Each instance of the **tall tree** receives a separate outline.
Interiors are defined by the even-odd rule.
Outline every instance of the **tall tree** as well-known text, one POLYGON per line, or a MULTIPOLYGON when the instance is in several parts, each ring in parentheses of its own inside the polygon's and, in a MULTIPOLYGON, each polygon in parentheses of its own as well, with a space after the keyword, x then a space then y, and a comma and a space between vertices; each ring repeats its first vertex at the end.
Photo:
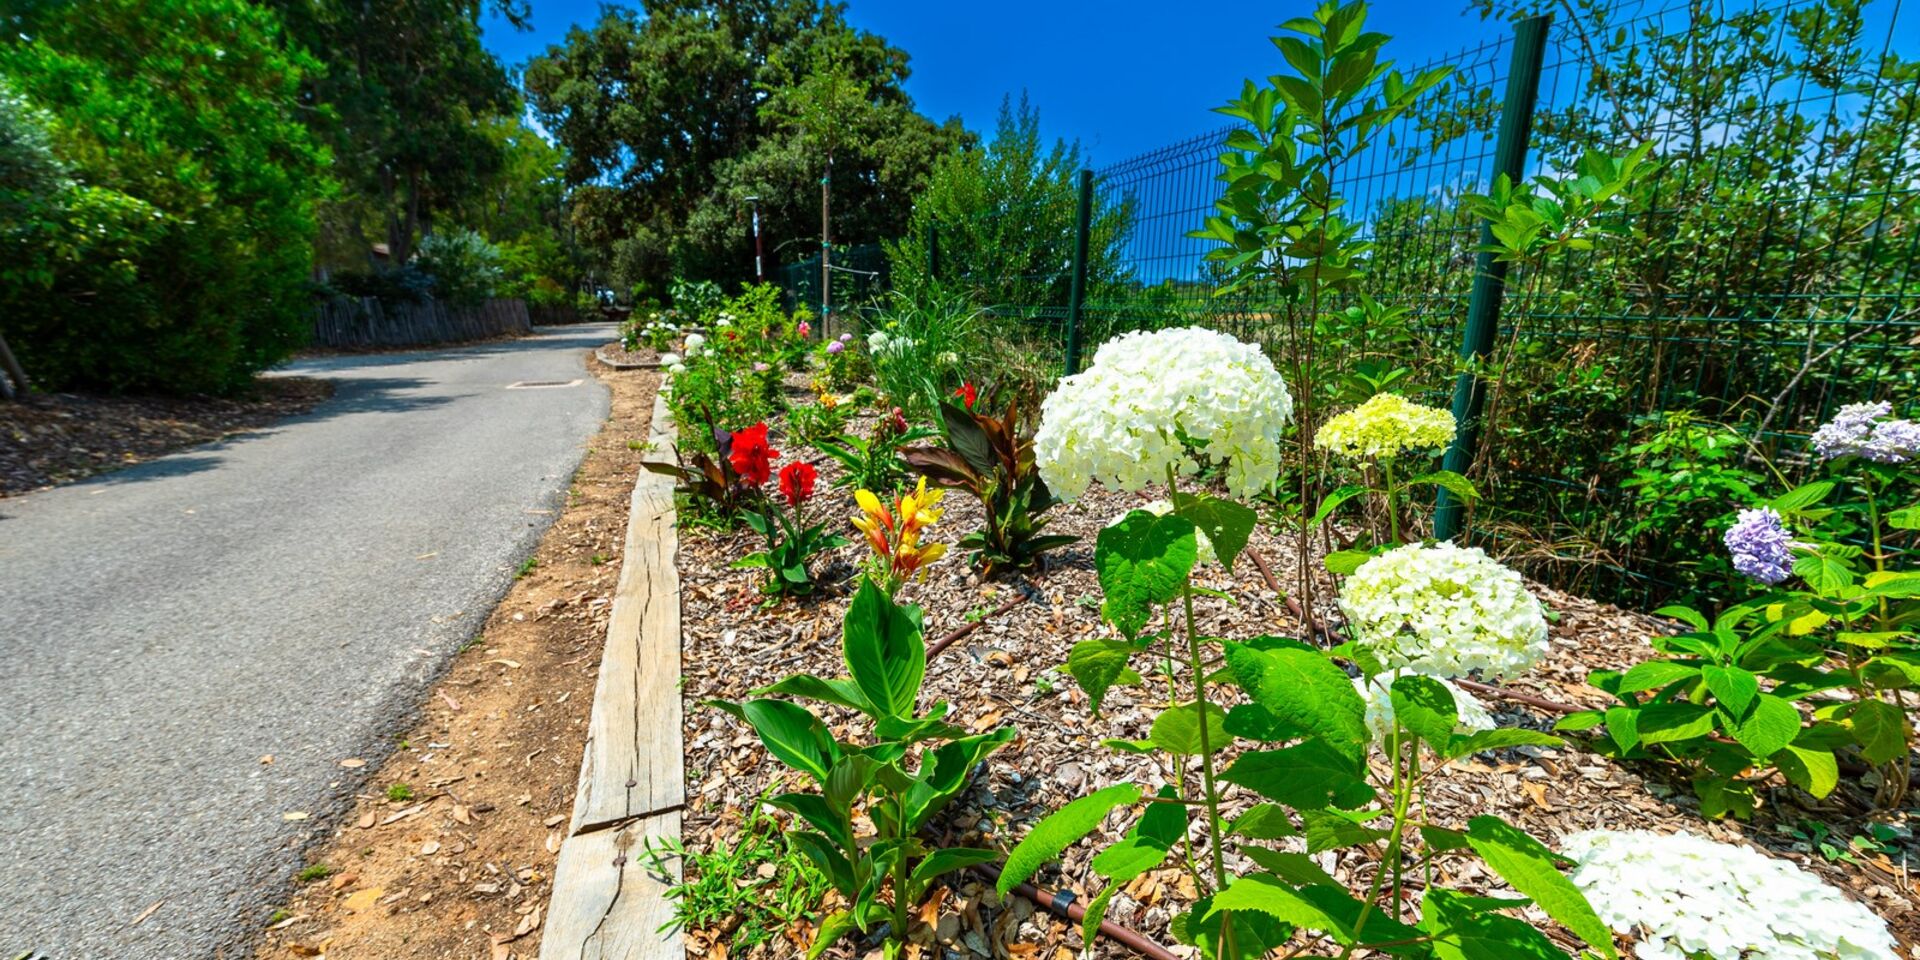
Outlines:
POLYGON ((579 28, 525 68, 526 93, 540 121, 568 152, 576 223, 582 243, 601 252, 618 279, 651 291, 663 290, 671 275, 727 281, 751 277, 749 196, 760 196, 764 227, 776 259, 799 259, 812 253, 819 234, 819 181, 827 170, 820 125, 806 132, 808 92, 822 90, 816 74, 837 72, 845 122, 834 130, 833 234, 846 243, 872 242, 900 231, 908 204, 935 158, 968 139, 956 120, 937 126, 917 113, 901 86, 908 74, 907 53, 846 24, 843 5, 802 0, 655 0, 639 11, 609 6, 592 28, 579 28))

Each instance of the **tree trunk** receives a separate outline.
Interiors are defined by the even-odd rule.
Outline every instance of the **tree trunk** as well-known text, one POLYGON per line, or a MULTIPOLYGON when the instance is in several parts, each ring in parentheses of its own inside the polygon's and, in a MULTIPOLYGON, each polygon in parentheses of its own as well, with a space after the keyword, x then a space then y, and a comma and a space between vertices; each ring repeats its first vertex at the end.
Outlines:
POLYGON ((11 379, 12 385, 8 386, 6 379, 0 379, 0 393, 7 399, 25 398, 29 388, 27 376, 8 346, 3 334, 0 334, 0 370, 4 370, 6 377, 11 379))

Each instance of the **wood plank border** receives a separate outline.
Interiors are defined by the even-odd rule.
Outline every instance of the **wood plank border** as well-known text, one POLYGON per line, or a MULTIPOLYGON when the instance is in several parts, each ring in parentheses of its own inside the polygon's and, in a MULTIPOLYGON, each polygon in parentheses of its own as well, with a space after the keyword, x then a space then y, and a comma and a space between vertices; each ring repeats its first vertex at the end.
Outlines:
MULTIPOLYGON (((560 850, 540 956, 544 960, 684 960, 681 933, 658 931, 673 915, 664 889, 679 879, 677 859, 668 877, 650 869, 645 848, 648 841, 679 837, 684 794, 684 744, 680 693, 681 621, 673 484, 668 478, 641 469, 634 485, 620 575, 616 586, 569 833, 560 850)), ((676 433, 663 395, 658 395, 652 413, 647 460, 670 462, 676 433)))

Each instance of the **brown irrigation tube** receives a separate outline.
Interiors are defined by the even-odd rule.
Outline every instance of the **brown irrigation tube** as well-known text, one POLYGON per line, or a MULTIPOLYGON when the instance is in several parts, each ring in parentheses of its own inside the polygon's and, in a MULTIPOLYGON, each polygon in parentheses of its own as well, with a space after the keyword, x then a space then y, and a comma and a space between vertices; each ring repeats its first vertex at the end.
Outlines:
POLYGON ((931 660, 954 643, 970 634, 985 624, 988 617, 1001 615, 1026 601, 1025 592, 1017 592, 1014 596, 1003 603, 989 614, 976 621, 962 625, 935 641, 926 651, 926 659, 931 660))
MULTIPOLYGON (((1029 883, 1021 883, 1014 890, 1015 894, 1056 915, 1076 924, 1082 923, 1086 909, 1069 894, 1042 890, 1029 883)), ((1180 960, 1177 955, 1132 929, 1103 919, 1099 927, 1100 933, 1152 960, 1180 960)), ((988 863, 970 868, 991 881, 997 882, 1001 870, 988 863)))

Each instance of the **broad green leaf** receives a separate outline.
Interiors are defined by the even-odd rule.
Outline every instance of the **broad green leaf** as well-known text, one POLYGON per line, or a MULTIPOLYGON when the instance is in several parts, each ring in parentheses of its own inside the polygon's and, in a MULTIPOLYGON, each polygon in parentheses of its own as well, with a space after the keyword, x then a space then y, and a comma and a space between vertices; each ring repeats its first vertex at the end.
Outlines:
POLYGON ((1701 668, 1700 672, 1708 688, 1720 704, 1734 717, 1744 715, 1748 707, 1759 693, 1759 680, 1753 673, 1736 667, 1723 667, 1715 665, 1708 665, 1701 668))
POLYGON ((1451 759, 1491 750, 1523 746, 1551 747, 1564 745, 1564 741, 1548 734, 1521 728, 1498 728, 1465 735, 1455 735, 1444 750, 1444 755, 1451 759))
POLYGON ((829 771, 838 758, 839 751, 824 723, 806 709, 787 701, 760 699, 747 702, 742 708, 744 716, 771 753, 788 766, 809 774, 822 784, 826 782, 829 771))
POLYGON ((1793 572, 1804 580, 1813 591, 1824 596, 1832 596, 1854 583, 1855 576, 1851 568, 1839 560, 1825 553, 1801 555, 1793 564, 1793 572))
POLYGON ((1117 524, 1101 529, 1096 541, 1095 566, 1105 599, 1102 614, 1128 639, 1137 636, 1150 620, 1156 606, 1177 598, 1197 560, 1197 539, 1193 522, 1178 516, 1159 516, 1137 509, 1117 524))
POLYGON ((1756 756, 1769 757, 1792 742, 1801 731, 1802 717, 1792 702, 1771 694, 1760 694, 1750 713, 1731 724, 1727 732, 1756 756))
POLYGON ((1150 738, 1156 746, 1171 753, 1189 756, 1220 752, 1228 746, 1232 739, 1225 727, 1225 713, 1219 706, 1209 703, 1205 705, 1206 724, 1203 732, 1201 720, 1202 712, 1201 703, 1192 702, 1169 708, 1161 713, 1152 724, 1150 738), (1201 746, 1204 732, 1205 747, 1201 746))
POLYGON ((861 586, 847 612, 843 629, 843 652, 852 680, 880 716, 911 717, 925 672, 925 652, 919 608, 895 604, 880 587, 867 578, 861 586))
POLYGON ((1899 757, 1908 750, 1902 710, 1882 700, 1862 700, 1854 705, 1848 716, 1848 722, 1861 749, 1861 757, 1871 764, 1886 763, 1899 757))
POLYGON ((933 851, 915 866, 909 877, 907 896, 909 901, 917 903, 929 888, 933 880, 947 873, 970 866, 996 861, 999 857, 998 851, 976 848, 942 848, 933 851))
POLYGON ((807 674, 796 674, 783 679, 773 685, 750 691, 750 696, 761 697, 776 695, 803 697, 857 710, 873 716, 875 711, 855 683, 846 678, 825 679, 807 674))
POLYGON ((1222 565, 1231 571, 1234 561, 1244 549, 1253 530, 1258 523, 1258 514, 1251 508, 1233 501, 1202 494, 1176 493, 1174 497, 1175 514, 1193 522, 1199 530, 1205 533, 1222 565))
POLYGON ((1666 660, 1651 660, 1637 664, 1620 677, 1618 693, 1633 693, 1661 689, 1673 683, 1698 676, 1701 672, 1699 667, 1666 660))
POLYGON ((823 796, 817 794, 789 792, 772 797, 766 801, 773 806, 793 812, 805 820, 843 850, 850 850, 856 846, 848 819, 843 811, 835 810, 823 796))
POLYGON ((1800 486, 1769 501, 1768 505, 1781 514, 1786 515, 1800 511, 1819 503, 1829 495, 1836 485, 1830 481, 1814 481, 1800 486))
POLYGON ((1111 885, 1101 891, 1086 908, 1082 921, 1083 950, 1091 950, 1112 898, 1119 888, 1111 885))
POLYGON ((1329 572, 1338 575, 1351 575, 1373 555, 1365 551, 1348 549, 1328 553, 1324 559, 1324 565, 1329 572))
POLYGON ((1134 784, 1117 784, 1070 802, 1039 822, 1008 855, 1006 865, 997 884, 998 891, 1004 896, 1031 877, 1042 865, 1055 858, 1068 846, 1080 840, 1097 827, 1115 807, 1138 802, 1141 788, 1134 784))
POLYGON ((1260 960, 1293 936, 1293 927, 1266 914, 1244 910, 1215 912, 1213 908, 1214 897, 1203 897, 1187 912, 1176 916, 1170 924, 1170 930, 1178 941, 1199 948, 1199 955, 1210 960, 1260 960), (1222 929, 1231 929, 1230 945, 1222 942, 1222 929))
POLYGON ((1367 784, 1360 766, 1320 741, 1310 740, 1277 750, 1249 751, 1238 756, 1227 770, 1220 774, 1221 780, 1249 788, 1267 798, 1296 809, 1313 809, 1335 804, 1349 807, 1365 805, 1374 798, 1373 788, 1367 784))
POLYGON ((1640 742, 1638 728, 1639 708, 1627 706, 1615 706, 1607 709, 1604 714, 1604 721, 1609 736, 1620 751, 1632 751, 1640 742))
POLYGON ((1681 741, 1709 735, 1714 730, 1713 712, 1707 708, 1688 703, 1654 703, 1638 710, 1635 722, 1640 742, 1650 744, 1681 741))
POLYGON ((1255 845, 1247 845, 1240 848, 1242 853, 1261 867, 1295 886, 1307 886, 1319 884, 1338 885, 1336 880, 1304 853, 1279 851, 1255 845))
POLYGON ((832 767, 824 784, 824 794, 827 801, 839 810, 850 810, 854 801, 862 794, 873 779, 875 769, 880 763, 873 758, 862 754, 850 754, 843 757, 832 767))
POLYGON ((1256 840, 1272 840, 1294 835, 1296 830, 1285 808, 1273 803, 1258 803, 1231 821, 1228 828, 1228 833, 1256 840))
MULTIPOLYGON (((1174 802, 1155 802, 1146 804, 1146 810, 1121 840, 1097 854, 1091 864, 1095 872, 1107 878, 1114 884, 1124 884, 1160 865, 1170 851, 1186 833, 1189 818, 1185 805, 1174 802)), ((1172 800, 1178 795, 1172 785, 1165 785, 1156 795, 1164 800, 1172 800)))
POLYGON ((1445 753, 1458 725, 1457 707, 1452 694, 1441 684, 1432 678, 1415 674, 1406 674, 1394 679, 1389 692, 1396 722, 1407 729, 1438 752, 1445 753))
POLYGON ((1428 847, 1435 852, 1470 849, 1470 844, 1465 832, 1423 824, 1417 827, 1428 847))
POLYGON ((1443 470, 1419 476, 1407 481, 1409 485, 1432 485, 1441 487, 1464 502, 1468 502, 1478 499, 1478 492, 1470 480, 1460 474, 1443 470))
POLYGON ((1277 877, 1261 874, 1249 874, 1234 879, 1229 886, 1213 897, 1209 917, 1225 911, 1256 912, 1296 927, 1327 933, 1342 943, 1352 942, 1348 927, 1277 877))
POLYGON ((1250 698, 1281 721, 1317 737, 1358 765, 1363 760, 1371 742, 1364 720, 1365 705, 1345 672, 1319 652, 1287 647, 1263 651, 1246 644, 1227 643, 1227 662, 1234 676, 1250 698))
POLYGON ((1770 758, 1783 775, 1792 783, 1816 798, 1824 798, 1837 786, 1838 772, 1837 760, 1831 751, 1811 749, 1790 743, 1770 758))
POLYGON ((857 896, 860 886, 852 865, 840 851, 827 837, 814 832, 797 830, 787 833, 789 840, 825 874, 836 890, 851 901, 857 896))
POLYGON ((1225 731, 1234 736, 1264 742, 1282 742, 1301 738, 1305 732, 1281 720, 1263 707, 1256 704, 1239 704, 1228 711, 1225 721, 1225 731))
MULTIPOLYGON (((1541 932, 1522 920, 1479 908, 1475 902, 1484 899, 1467 897, 1443 888, 1427 890, 1422 903, 1422 928, 1432 935, 1435 954, 1440 960, 1565 960, 1566 954, 1541 932)), ((1512 901, 1513 906, 1523 905, 1526 901, 1512 901)))
POLYGON ((823 919, 805 955, 806 960, 815 960, 844 935, 856 929, 857 924, 852 914, 845 910, 836 910, 823 919))
POLYGON ((1389 836, 1388 832, 1367 826, 1332 810, 1299 810, 1308 853, 1312 854, 1377 842, 1389 836))
POLYGON ((1320 502, 1311 522, 1312 526, 1318 526, 1342 504, 1351 499, 1371 492, 1371 488, 1361 485, 1350 485, 1343 486, 1324 496, 1320 502))
POLYGON ((1887 514, 1886 519, 1891 528, 1906 530, 1920 530, 1920 504, 1893 511, 1887 514))
POLYGON ((1091 639, 1078 642, 1070 650, 1067 667, 1076 682, 1090 698, 1093 711, 1097 715, 1105 693, 1121 679, 1136 648, 1126 642, 1107 639, 1091 639))
POLYGON ((908 817, 907 829, 909 833, 917 832, 931 816, 943 809, 956 796, 963 791, 973 770, 982 758, 1014 739, 1015 731, 1012 727, 1001 727, 984 734, 956 739, 942 745, 923 758, 921 766, 907 790, 905 798, 908 817))
POLYGON ((1591 729, 1602 724, 1605 716, 1603 711, 1593 710, 1586 710, 1566 715, 1555 723, 1554 730, 1561 731, 1576 732, 1591 729))
POLYGON ((1559 870, 1558 857, 1533 838, 1496 817, 1484 815, 1469 820, 1467 833, 1468 841, 1493 870, 1517 891, 1530 898, 1549 915, 1607 958, 1615 957, 1612 934, 1596 914, 1584 896, 1559 870))
POLYGON ((1670 605, 1655 610, 1652 615, 1680 620, 1700 632, 1705 632, 1709 630, 1709 624, 1704 616, 1691 608, 1679 605, 1670 605))

